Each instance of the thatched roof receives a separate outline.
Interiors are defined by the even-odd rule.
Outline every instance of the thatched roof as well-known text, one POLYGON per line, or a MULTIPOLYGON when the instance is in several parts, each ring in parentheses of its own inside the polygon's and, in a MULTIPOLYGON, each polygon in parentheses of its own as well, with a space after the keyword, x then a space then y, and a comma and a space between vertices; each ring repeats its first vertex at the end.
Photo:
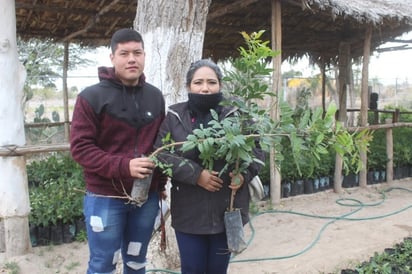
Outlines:
POLYGON ((75 0, 71 1, 57 0, 15 0, 17 34, 24 39, 35 38, 50 38, 56 41, 68 41, 94 47, 107 45, 112 33, 119 28, 129 28, 133 26, 133 21, 136 15, 137 1, 124 0, 102 1, 75 0))
MULTIPOLYGON (((299 57, 307 54, 316 59, 321 56, 328 61, 337 57, 339 43, 343 41, 351 43, 352 56, 357 57, 363 55, 363 41, 367 24, 373 24, 372 50, 384 43, 390 41, 404 33, 412 30, 412 1, 407 0, 282 0, 282 58, 299 57)), ((131 27, 135 18, 136 8, 136 1, 124 0, 94 1, 74 0, 70 1, 56 0, 16 0, 17 33, 23 38, 37 37, 42 38, 52 38, 57 41, 69 41, 86 45, 96 46, 107 45, 109 39, 114 30, 123 27, 131 27)), ((271 15, 271 0, 213 0, 209 10, 204 46, 204 56, 219 59, 237 55, 237 48, 244 43, 239 31, 250 31, 267 30, 265 39, 270 41, 271 15)))
MULTIPOLYGON (((373 24, 372 48, 374 49, 380 45, 395 38, 404 33, 412 30, 412 1, 399 0, 397 1, 385 0, 308 0, 306 1, 282 1, 282 58, 293 57, 300 57, 307 53, 316 60, 321 55, 327 60, 333 59, 337 56, 339 43, 345 41, 350 42, 353 57, 363 56, 363 43, 367 24, 373 24)), ((263 29, 270 30, 271 0, 257 1, 245 8, 228 12, 224 15, 213 18, 214 14, 228 5, 221 1, 213 1, 207 24, 205 43, 204 49, 206 54, 214 55, 219 58, 229 55, 236 54, 236 49, 243 41, 237 32, 244 30, 249 32, 263 29)), ((268 30, 266 40, 270 39, 270 32, 268 30)))

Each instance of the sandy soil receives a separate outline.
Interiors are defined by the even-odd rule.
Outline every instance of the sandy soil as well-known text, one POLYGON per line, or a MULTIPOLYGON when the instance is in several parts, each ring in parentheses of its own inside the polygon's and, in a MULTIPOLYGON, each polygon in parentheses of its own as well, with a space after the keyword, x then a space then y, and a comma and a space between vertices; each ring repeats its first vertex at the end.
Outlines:
MULTIPOLYGON (((281 205, 271 210, 265 202, 258 205, 262 213, 253 218, 250 226, 245 226, 245 234, 250 243, 244 252, 232 258, 228 274, 291 273, 340 273, 341 269, 352 268, 358 263, 368 259, 375 252, 382 252, 384 248, 391 247, 405 238, 412 235, 412 211, 408 208, 412 206, 412 180, 408 178, 389 185, 385 183, 369 186, 365 189, 358 188, 346 189, 344 193, 338 194, 328 191, 282 199, 281 205), (351 220, 336 219, 346 214, 351 220), (357 200, 364 204, 359 205, 357 200), (383 196, 380 191, 385 191, 383 196), (389 192, 392 187, 396 188, 389 192)), ((57 246, 35 247, 29 255, 7 258, 0 256, 0 273, 11 273, 10 268, 17 265, 20 273, 40 274, 59 273, 85 273, 88 257, 87 243, 71 243, 57 246)), ((173 233, 169 228, 167 232, 169 246, 166 252, 159 251, 159 235, 154 238, 148 257, 149 265, 147 269, 167 269, 167 271, 153 271, 149 273, 178 273, 178 257, 173 233)))

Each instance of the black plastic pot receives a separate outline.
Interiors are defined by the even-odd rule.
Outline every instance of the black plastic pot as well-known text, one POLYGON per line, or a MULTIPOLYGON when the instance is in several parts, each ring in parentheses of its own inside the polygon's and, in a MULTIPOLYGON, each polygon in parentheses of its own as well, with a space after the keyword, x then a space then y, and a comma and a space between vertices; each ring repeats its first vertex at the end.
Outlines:
POLYGON ((314 183, 313 179, 307 179, 305 180, 304 181, 304 194, 309 194, 314 193, 314 183))

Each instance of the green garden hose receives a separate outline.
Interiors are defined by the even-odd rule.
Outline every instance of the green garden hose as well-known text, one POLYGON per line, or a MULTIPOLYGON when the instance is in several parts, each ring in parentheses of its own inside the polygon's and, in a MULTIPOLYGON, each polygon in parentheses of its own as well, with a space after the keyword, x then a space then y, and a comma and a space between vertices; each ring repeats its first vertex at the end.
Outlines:
MULTIPOLYGON (((346 207, 353 207, 357 209, 339 216, 323 216, 284 210, 270 210, 259 212, 257 214, 250 218, 249 225, 251 232, 251 236, 246 245, 250 245, 254 238, 255 234, 255 230, 253 226, 253 219, 258 216, 266 214, 290 214, 313 218, 330 220, 322 226, 314 240, 308 245, 300 251, 291 255, 258 258, 236 259, 236 256, 232 256, 230 263, 252 262, 274 260, 278 260, 290 258, 298 256, 310 250, 319 240, 322 234, 328 226, 340 220, 353 221, 359 221, 380 219, 398 214, 411 208, 412 204, 395 211, 386 214, 367 217, 359 218, 354 218, 350 216, 366 207, 371 207, 380 205, 384 203, 386 199, 386 193, 394 190, 398 190, 412 192, 410 189, 399 187, 390 187, 380 192, 381 196, 381 200, 375 203, 364 203, 356 199, 350 198, 341 198, 336 200, 336 204, 346 207)), ((162 269, 148 269, 145 273, 156 272, 163 273, 180 274, 180 272, 162 269)))

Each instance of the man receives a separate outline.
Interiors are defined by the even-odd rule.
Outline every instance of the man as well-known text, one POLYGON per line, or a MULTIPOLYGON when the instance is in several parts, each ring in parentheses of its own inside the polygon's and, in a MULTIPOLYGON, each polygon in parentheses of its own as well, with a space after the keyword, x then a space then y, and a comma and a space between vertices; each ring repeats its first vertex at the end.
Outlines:
POLYGON ((153 145, 160 125, 165 115, 165 102, 160 90, 145 81, 144 73, 145 59, 144 43, 140 34, 133 29, 120 29, 114 33, 111 39, 111 52, 110 57, 113 67, 100 67, 98 70, 100 82, 85 89, 78 96, 73 113, 70 142, 72 158, 83 166, 87 192, 84 198, 84 210, 90 254, 87 273, 111 273, 115 270, 118 259, 122 256, 124 273, 145 273, 146 254, 154 223, 159 207, 159 197, 158 192, 163 190, 166 178, 161 176, 151 160, 144 156, 153 151, 153 145), (143 203, 136 204, 130 197, 134 180, 147 178, 152 177, 148 199, 143 203))

